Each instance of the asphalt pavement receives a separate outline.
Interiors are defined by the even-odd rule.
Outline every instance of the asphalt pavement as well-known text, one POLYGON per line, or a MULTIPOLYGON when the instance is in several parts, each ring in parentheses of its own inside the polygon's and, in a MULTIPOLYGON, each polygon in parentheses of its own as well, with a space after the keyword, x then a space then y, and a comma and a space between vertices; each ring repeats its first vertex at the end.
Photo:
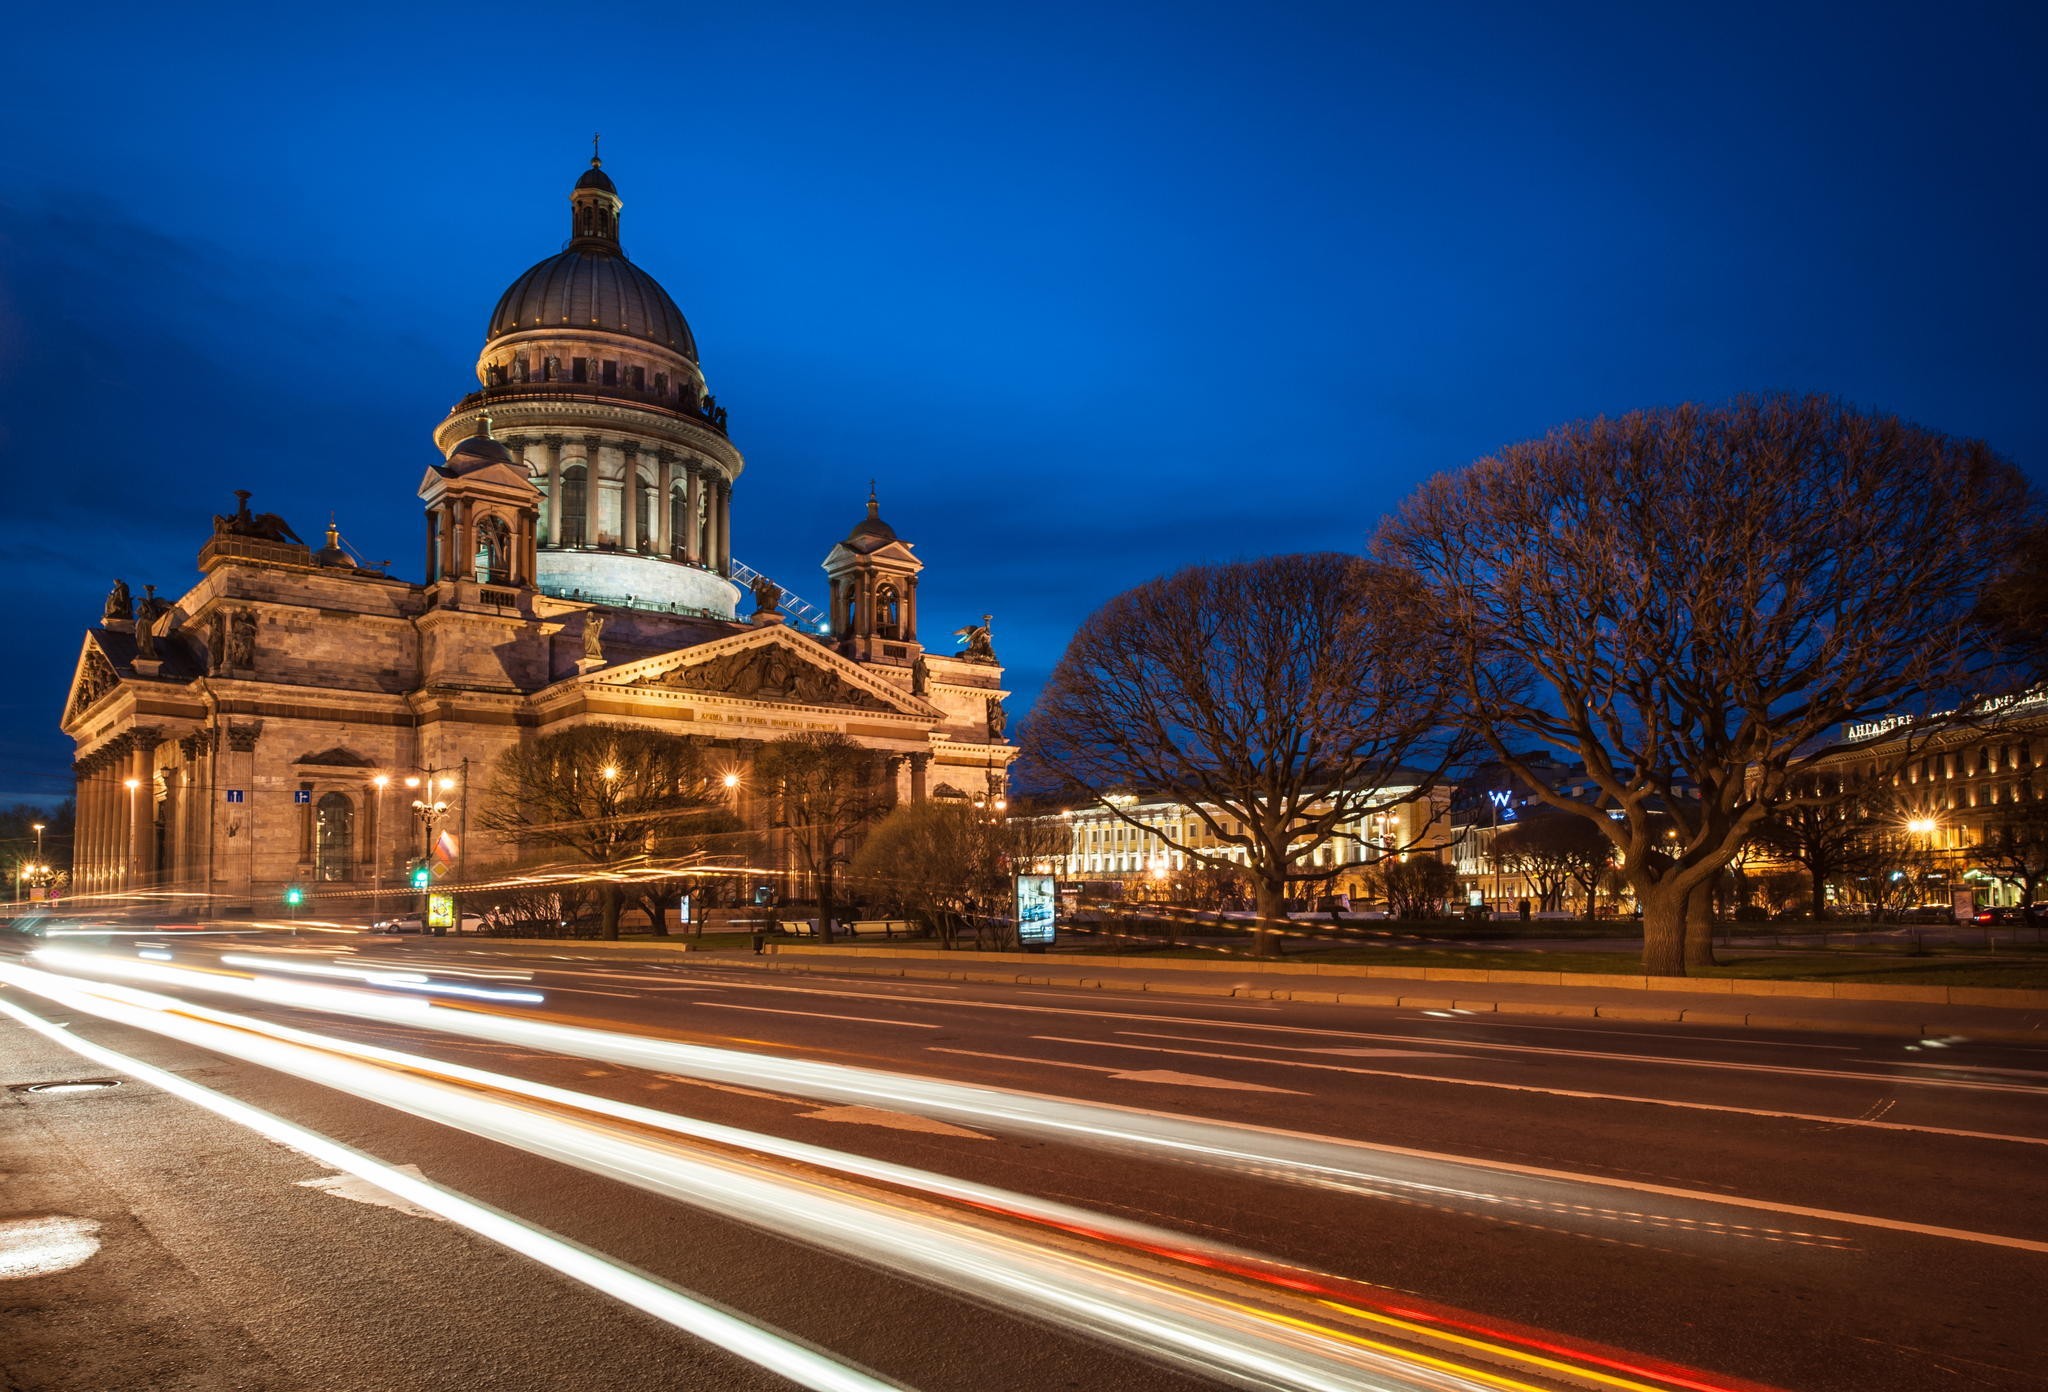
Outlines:
POLYGON ((120 1087, 0 1098, 0 1386, 15 1389, 771 1387, 849 1379, 916 1388, 1285 1386, 2040 1388, 2048 1359, 2037 1294, 2048 1265, 2048 1045, 1503 1013, 874 977, 829 961, 762 963, 438 940, 258 940, 170 935, 69 942, 38 958, 0 957, 0 1083, 119 1077, 120 1087), (64 1270, 9 1274, 4 1234, 63 1219, 95 1245, 64 1270), (336 1167, 410 1166, 438 1215, 336 1167), (289 1147, 250 1128, 297 1127, 289 1147))

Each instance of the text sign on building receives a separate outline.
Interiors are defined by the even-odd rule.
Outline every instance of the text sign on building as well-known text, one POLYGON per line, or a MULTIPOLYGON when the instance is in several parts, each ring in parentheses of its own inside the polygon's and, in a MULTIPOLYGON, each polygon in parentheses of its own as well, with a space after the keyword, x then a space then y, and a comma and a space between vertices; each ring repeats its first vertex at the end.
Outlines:
POLYGON ((448 929, 455 927, 455 900, 453 894, 441 893, 430 893, 428 897, 426 917, 426 927, 434 929, 448 929))
POLYGON ((1056 930, 1056 882, 1054 876, 1047 874, 1023 874, 1015 877, 1016 921, 1019 945, 1024 947, 1049 946, 1054 942, 1056 930))
POLYGON ((225 802, 233 804, 239 804, 245 802, 245 793, 243 789, 230 788, 225 790, 225 802))

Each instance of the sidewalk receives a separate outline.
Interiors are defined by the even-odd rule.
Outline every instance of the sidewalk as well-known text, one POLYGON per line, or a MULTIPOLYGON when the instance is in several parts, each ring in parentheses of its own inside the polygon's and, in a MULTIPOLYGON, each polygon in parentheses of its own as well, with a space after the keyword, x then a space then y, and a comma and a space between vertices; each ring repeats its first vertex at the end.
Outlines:
POLYGON ((1963 988, 1850 986, 1822 983, 1628 977, 1581 980, 1564 973, 1429 971, 1170 959, 1136 963, 1131 958, 1069 958, 1047 955, 902 950, 883 947, 830 947, 774 943, 766 956, 724 950, 691 955, 703 961, 770 971, 820 971, 901 979, 1043 986, 1200 998, 1226 998, 1463 1011, 1532 1017, 1568 1017, 1709 1025, 1720 1028, 1852 1033, 1911 1039, 1964 1039, 2048 1046, 2048 992, 1971 990, 1963 988))

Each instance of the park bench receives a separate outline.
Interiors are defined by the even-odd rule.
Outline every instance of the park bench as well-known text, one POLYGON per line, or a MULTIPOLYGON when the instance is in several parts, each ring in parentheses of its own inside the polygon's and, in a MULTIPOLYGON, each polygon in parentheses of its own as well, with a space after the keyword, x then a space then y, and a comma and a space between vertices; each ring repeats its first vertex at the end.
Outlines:
POLYGON ((891 939, 899 934, 907 937, 911 935, 912 926, 907 920, 858 920, 843 926, 843 931, 853 937, 878 935, 891 939))
POLYGON ((783 934, 795 936, 816 936, 816 924, 814 920, 804 919, 795 920, 777 920, 777 926, 783 934))

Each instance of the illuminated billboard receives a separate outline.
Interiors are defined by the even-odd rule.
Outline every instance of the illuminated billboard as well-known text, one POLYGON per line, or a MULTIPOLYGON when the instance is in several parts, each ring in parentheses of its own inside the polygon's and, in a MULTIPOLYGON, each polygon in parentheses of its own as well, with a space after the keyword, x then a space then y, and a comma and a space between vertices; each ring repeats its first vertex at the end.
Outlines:
POLYGON ((1025 947, 1040 947, 1052 945, 1055 937, 1057 887, 1055 877, 1048 874, 1022 874, 1016 876, 1015 915, 1019 945, 1025 947))
POLYGON ((444 893, 432 893, 427 896, 426 926, 431 929, 449 929, 455 926, 455 900, 453 895, 444 893))

